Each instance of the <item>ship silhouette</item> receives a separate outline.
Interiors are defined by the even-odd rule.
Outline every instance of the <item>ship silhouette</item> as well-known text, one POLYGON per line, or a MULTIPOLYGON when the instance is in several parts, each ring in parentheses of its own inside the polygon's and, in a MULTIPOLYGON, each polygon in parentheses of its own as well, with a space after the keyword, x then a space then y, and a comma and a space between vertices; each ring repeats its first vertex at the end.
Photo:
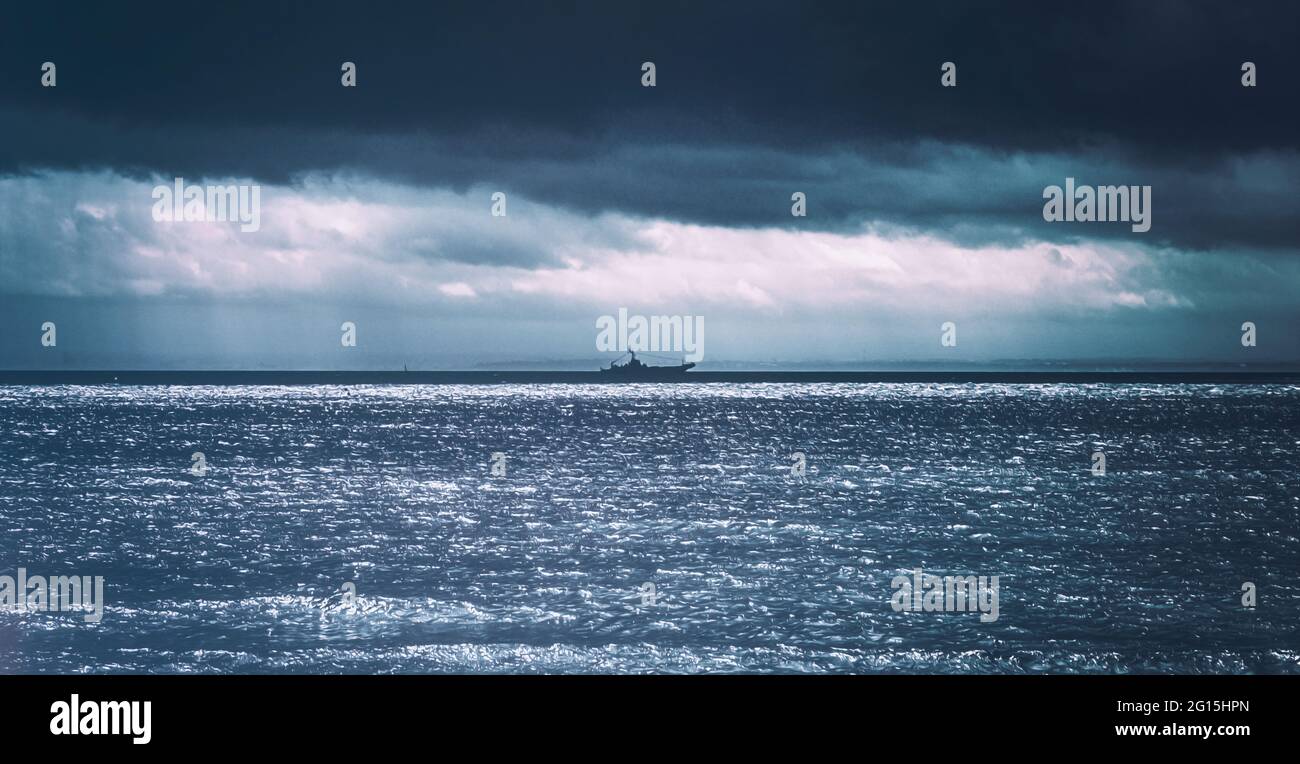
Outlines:
POLYGON ((609 367, 600 369, 601 373, 619 378, 636 379, 649 379, 679 376, 695 366, 695 362, 687 362, 683 359, 681 364, 669 366, 654 366, 645 364, 637 358, 635 351, 629 351, 630 359, 623 364, 617 363, 623 356, 611 363, 609 367))

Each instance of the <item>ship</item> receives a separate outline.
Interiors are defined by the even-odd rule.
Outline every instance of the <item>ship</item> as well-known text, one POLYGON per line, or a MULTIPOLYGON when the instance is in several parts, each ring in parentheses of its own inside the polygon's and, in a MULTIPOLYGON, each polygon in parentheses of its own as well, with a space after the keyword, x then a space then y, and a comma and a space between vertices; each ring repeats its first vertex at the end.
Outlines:
POLYGON ((617 358, 608 368, 600 368, 601 373, 624 379, 652 379, 679 376, 695 366, 695 362, 686 362, 684 358, 681 364, 670 366, 653 366, 645 364, 637 358, 635 351, 629 351, 630 359, 620 365, 617 358))

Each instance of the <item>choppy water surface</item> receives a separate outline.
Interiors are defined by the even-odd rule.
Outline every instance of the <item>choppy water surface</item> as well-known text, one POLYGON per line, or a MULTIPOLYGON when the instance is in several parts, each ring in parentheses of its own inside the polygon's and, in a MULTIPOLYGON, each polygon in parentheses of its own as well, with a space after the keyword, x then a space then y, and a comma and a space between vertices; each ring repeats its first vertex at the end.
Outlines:
POLYGON ((1300 672, 1300 389, 1293 385, 735 385, 320 387, 0 387, 0 575, 103 575, 108 585, 103 622, 86 624, 79 613, 0 612, 0 672, 1114 672, 1300 672), (1000 618, 991 624, 965 613, 895 613, 890 579, 917 567, 928 573, 1000 576, 1000 618), (806 454, 807 477, 792 479, 790 453, 806 454), (203 452, 210 470, 201 478, 189 472, 193 452, 203 452), (1258 606, 1242 607, 1242 582, 1258 585, 1258 606), (1107 454, 1106 476, 1090 474, 1092 452, 1107 454), (490 475, 492 453, 506 454, 506 476, 490 475), (645 583, 655 584, 656 604, 641 606, 645 583), (344 582, 356 583, 354 603, 340 592, 344 582))

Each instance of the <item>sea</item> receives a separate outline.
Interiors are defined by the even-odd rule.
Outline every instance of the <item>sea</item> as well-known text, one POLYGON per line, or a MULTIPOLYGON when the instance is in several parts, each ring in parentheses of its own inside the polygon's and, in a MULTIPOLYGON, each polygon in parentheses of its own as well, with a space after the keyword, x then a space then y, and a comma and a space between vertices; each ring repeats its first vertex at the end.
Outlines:
POLYGON ((1300 673, 1300 384, 1210 384, 683 383, 679 384, 295 385, 0 385, 0 576, 102 578, 102 610, 41 608, 13 596, 0 611, 0 673, 583 673, 942 673, 1300 673), (902 586, 932 575, 997 580, 996 611, 917 606, 902 586))

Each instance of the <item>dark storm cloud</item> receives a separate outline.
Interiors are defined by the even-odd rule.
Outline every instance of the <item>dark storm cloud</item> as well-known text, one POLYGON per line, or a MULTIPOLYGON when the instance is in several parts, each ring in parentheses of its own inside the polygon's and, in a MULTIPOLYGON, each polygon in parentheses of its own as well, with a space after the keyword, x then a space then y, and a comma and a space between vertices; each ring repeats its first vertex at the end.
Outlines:
POLYGON ((1290 3, 1154 2, 1089 2, 1065 6, 1042 3, 622 2, 476 3, 231 3, 25 4, 7 11, 0 92, 5 104, 48 109, 56 99, 36 85, 39 63, 51 59, 61 65, 56 107, 130 123, 325 126, 353 131, 458 133, 498 125, 554 130, 581 138, 616 130, 680 142, 850 143, 882 137, 915 138, 1021 149, 1061 150, 1102 135, 1166 153, 1296 146, 1297 86, 1288 69, 1300 8, 1290 3), (337 81, 341 60, 358 62, 360 87, 344 92, 337 81), (941 61, 959 64, 959 88, 945 91, 936 87, 941 61), (1238 66, 1247 59, 1260 65, 1260 88, 1240 89, 1238 66), (638 87, 642 60, 657 62, 660 86, 652 90, 638 87))
POLYGON ((282 185, 309 173, 341 170, 456 191, 487 184, 586 214, 608 211, 727 226, 787 225, 791 190, 808 193, 811 212, 800 227, 851 231, 865 224, 921 229, 966 243, 1131 236, 1123 226, 1051 226, 1041 222, 1041 189, 1073 175, 1081 183, 1154 185, 1156 218, 1149 239, 1187 248, 1238 247, 1294 249, 1290 192, 1300 181, 1297 87, 1288 63, 1300 7, 1284 3, 1092 2, 1063 7, 1041 3, 618 3, 286 3, 45 5, 11 8, 0 53, 0 173, 50 168, 110 169, 126 175, 244 176, 282 185), (39 63, 49 59, 60 65, 57 90, 39 88, 39 63), (1259 65, 1260 87, 1240 88, 1239 65, 1247 59, 1259 65), (939 88, 939 63, 958 62, 958 88, 939 88), (339 87, 339 64, 357 61, 359 88, 339 87), (657 62, 659 87, 640 88, 640 62, 657 62))
MULTIPOLYGON (((1294 251, 1297 242, 1291 193, 1300 185, 1300 152, 1264 151, 1245 156, 1207 155, 1183 164, 1154 162, 1140 152, 1112 143, 1085 152, 1034 154, 926 141, 883 141, 865 147, 782 147, 625 141, 609 135, 577 146, 563 134, 499 128, 474 138, 416 133, 345 133, 337 129, 268 127, 199 128, 177 131, 150 125, 98 124, 81 117, 62 119, 60 134, 47 131, 39 113, 0 110, 0 131, 26 147, 30 168, 63 166, 65 146, 115 153, 115 172, 140 180, 179 175, 189 178, 243 176, 281 185, 300 183, 303 175, 320 170, 479 194, 485 210, 492 190, 588 216, 611 212, 730 227, 790 226, 808 230, 854 232, 866 227, 929 232, 966 245, 1015 244, 1028 240, 1133 239, 1194 249, 1237 247, 1294 251), (1148 234, 1133 234, 1126 224, 1049 224, 1042 221, 1042 187, 1076 177, 1079 183, 1153 185, 1154 225, 1148 234), (791 192, 805 192, 810 216, 796 219, 789 215, 791 192)), ((485 244, 476 231, 439 253, 472 262, 544 262, 548 257, 511 257, 514 246, 494 241, 485 244)), ((78 169, 95 170, 97 163, 82 161, 78 169)))

